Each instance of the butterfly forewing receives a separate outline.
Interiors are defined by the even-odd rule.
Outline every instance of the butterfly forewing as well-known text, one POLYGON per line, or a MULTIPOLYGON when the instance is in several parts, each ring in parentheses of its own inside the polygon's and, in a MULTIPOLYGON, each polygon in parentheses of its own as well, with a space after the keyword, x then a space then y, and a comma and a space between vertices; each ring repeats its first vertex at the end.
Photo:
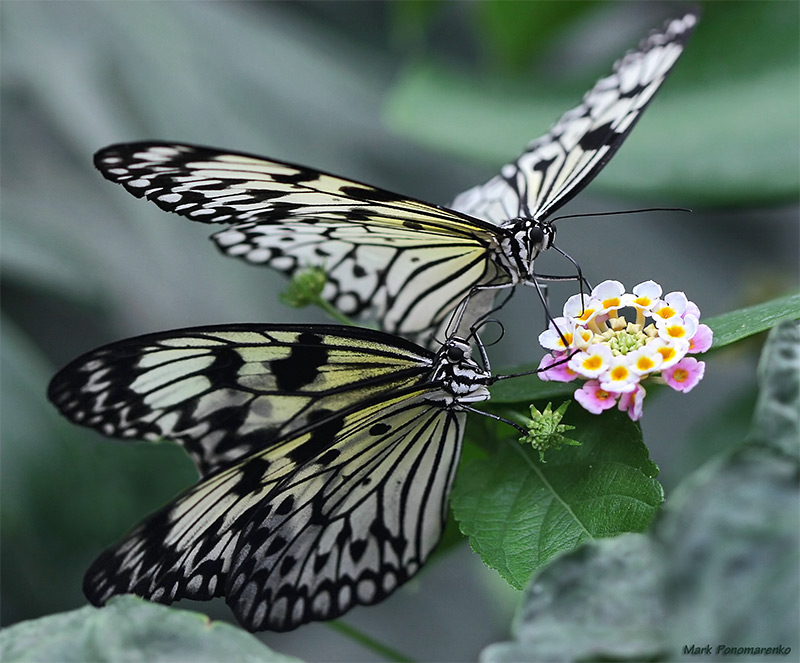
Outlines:
POLYGON ((71 421, 94 428, 107 435, 128 439, 172 439, 184 445, 203 474, 261 449, 278 437, 365 400, 419 383, 433 369, 434 353, 396 337, 365 329, 331 326, 296 326, 257 324, 243 324, 181 330, 147 335, 108 345, 76 359, 54 377, 49 388, 49 398, 71 421))
POLYGON ((451 207, 467 214, 499 224, 518 217, 533 219, 546 218, 588 184, 621 145, 681 54, 697 20, 696 13, 690 12, 679 18, 669 21, 663 29, 653 32, 640 43, 639 47, 623 56, 615 65, 611 75, 602 79, 585 95, 581 104, 564 114, 545 135, 533 141, 516 162, 504 166, 500 174, 485 184, 466 191, 455 198, 451 207))
MULTIPOLYGON (((692 11, 651 33, 638 47, 617 62, 611 75, 601 80, 585 96, 582 103, 562 116, 546 135, 532 142, 526 152, 489 182, 457 196, 451 210, 299 165, 189 145, 165 143, 138 143, 112 146, 97 153, 95 163, 104 176, 165 209, 197 221, 230 225, 213 237, 224 254, 276 269, 291 277, 307 267, 322 267, 329 276, 322 296, 347 316, 373 316, 383 329, 426 344, 446 326, 455 307, 478 286, 503 287, 520 283, 535 285, 539 277, 532 266, 538 254, 552 245, 554 230, 546 218, 585 187, 618 149, 680 55, 698 17, 692 11)), ((487 311, 473 304, 467 311, 473 322, 487 311)))
POLYGON ((136 143, 111 146, 95 154, 95 164, 108 179, 121 184, 132 194, 152 200, 163 209, 197 221, 232 225, 212 238, 225 254, 279 270, 289 276, 307 267, 323 267, 329 277, 322 296, 347 315, 375 317, 385 330, 412 338, 440 324, 476 284, 510 282, 504 268, 492 258, 497 245, 498 229, 447 209, 302 166, 197 146, 162 143, 136 143))
POLYGON ((455 412, 438 399, 435 387, 428 385, 362 404, 234 464, 211 475, 141 524, 121 543, 102 554, 85 575, 84 590, 91 602, 102 605, 113 594, 134 593, 166 604, 183 597, 204 600, 223 594, 241 623, 250 630, 288 630, 308 621, 335 618, 356 604, 376 604, 415 573, 425 561, 441 536, 448 496, 460 450, 464 413, 455 412))

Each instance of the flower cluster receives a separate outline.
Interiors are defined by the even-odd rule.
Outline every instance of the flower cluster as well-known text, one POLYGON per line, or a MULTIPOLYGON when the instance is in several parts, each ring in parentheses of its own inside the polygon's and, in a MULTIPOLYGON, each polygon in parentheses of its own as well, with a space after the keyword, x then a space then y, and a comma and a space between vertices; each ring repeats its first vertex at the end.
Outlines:
POLYGON ((588 380, 573 397, 588 411, 597 414, 616 405, 634 420, 641 418, 645 390, 641 383, 648 378, 655 378, 678 391, 688 392, 702 379, 706 364, 686 355, 704 352, 712 345, 712 330, 699 322, 700 310, 681 292, 672 292, 661 298, 662 288, 652 280, 641 283, 628 294, 621 282, 608 280, 595 287, 589 296, 574 295, 564 304, 563 317, 555 318, 549 329, 539 336, 540 345, 551 352, 541 360, 539 377, 544 380, 569 382, 576 379, 588 380), (635 321, 629 322, 621 313, 624 308, 635 311, 635 321))

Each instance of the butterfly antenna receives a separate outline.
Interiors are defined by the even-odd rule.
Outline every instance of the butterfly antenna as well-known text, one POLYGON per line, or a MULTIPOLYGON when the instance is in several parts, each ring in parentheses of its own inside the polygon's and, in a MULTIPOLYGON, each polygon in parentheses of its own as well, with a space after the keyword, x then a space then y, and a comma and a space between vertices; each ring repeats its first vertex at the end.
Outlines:
POLYGON ((585 301, 584 285, 591 291, 591 286, 584 276, 580 264, 568 254, 555 245, 551 245, 551 247, 573 264, 576 270, 579 284, 582 306, 584 305, 585 301))
POLYGON ((561 329, 557 325, 548 305, 546 293, 542 291, 542 284, 539 283, 538 279, 534 278, 533 280, 533 284, 543 306, 548 325, 552 324, 558 334, 566 349, 570 345, 561 329))
POLYGON ((495 414, 469 406, 463 403, 460 404, 460 409, 490 418, 491 419, 505 423, 515 428, 523 435, 528 435, 529 432, 515 422, 495 414))
POLYGON ((553 367, 562 365, 568 362, 574 354, 578 353, 578 349, 572 349, 569 353, 553 362, 546 367, 538 368, 516 373, 495 375, 491 376, 487 384, 491 385, 498 381, 513 378, 540 373, 553 367))
POLYGON ((505 327, 499 320, 492 318, 490 319, 485 319, 480 322, 473 325, 466 340, 473 339, 480 352, 482 362, 486 371, 490 373, 491 369, 486 348, 496 344, 505 336, 505 327), (486 327, 490 322, 495 324, 500 328, 500 333, 498 337, 490 343, 484 343, 478 332, 486 327))
MULTIPOLYGON (((469 307, 470 299, 479 295, 479 293, 487 291, 495 291, 506 287, 505 283, 503 286, 482 285, 473 287, 461 302, 456 309, 448 322, 445 332, 448 339, 457 334, 462 325, 463 319, 469 307)), ((506 288, 507 295, 500 304, 492 304, 488 310, 480 315, 470 326, 471 331, 477 329, 489 316, 502 308, 509 300, 514 292, 514 288, 506 288)), ((465 340, 469 340, 472 335, 470 332, 465 340)))
POLYGON ((550 219, 548 223, 553 223, 560 220, 574 218, 594 217, 633 214, 651 212, 686 212, 691 213, 692 209, 677 207, 655 207, 651 208, 645 208, 603 212, 575 213, 576 214, 563 215, 550 219))

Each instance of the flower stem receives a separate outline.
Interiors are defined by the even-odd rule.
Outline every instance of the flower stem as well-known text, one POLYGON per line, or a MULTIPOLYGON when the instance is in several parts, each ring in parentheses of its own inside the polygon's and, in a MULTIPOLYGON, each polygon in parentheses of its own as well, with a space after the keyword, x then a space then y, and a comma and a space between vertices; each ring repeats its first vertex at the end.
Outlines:
POLYGON ((333 620, 327 623, 331 627, 370 650, 383 656, 389 661, 397 663, 414 663, 413 659, 390 647, 381 643, 355 628, 339 620, 333 620))
POLYGON ((346 316, 340 312, 326 300, 319 296, 314 299, 314 303, 325 311, 329 315, 337 321, 348 326, 356 326, 355 323, 346 316))

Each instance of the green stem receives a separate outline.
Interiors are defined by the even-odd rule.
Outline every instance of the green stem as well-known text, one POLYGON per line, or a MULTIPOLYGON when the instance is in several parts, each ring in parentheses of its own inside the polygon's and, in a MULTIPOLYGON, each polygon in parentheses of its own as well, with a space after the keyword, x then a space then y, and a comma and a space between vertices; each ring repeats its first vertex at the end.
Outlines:
POLYGON ((339 322, 349 326, 356 326, 354 322, 340 312, 327 301, 319 296, 316 296, 314 303, 325 311, 329 315, 339 322))
POLYGON ((338 620, 333 620, 326 623, 331 627, 365 647, 384 657, 388 660, 398 663, 414 663, 414 660, 407 656, 388 646, 381 643, 355 628, 338 620))

